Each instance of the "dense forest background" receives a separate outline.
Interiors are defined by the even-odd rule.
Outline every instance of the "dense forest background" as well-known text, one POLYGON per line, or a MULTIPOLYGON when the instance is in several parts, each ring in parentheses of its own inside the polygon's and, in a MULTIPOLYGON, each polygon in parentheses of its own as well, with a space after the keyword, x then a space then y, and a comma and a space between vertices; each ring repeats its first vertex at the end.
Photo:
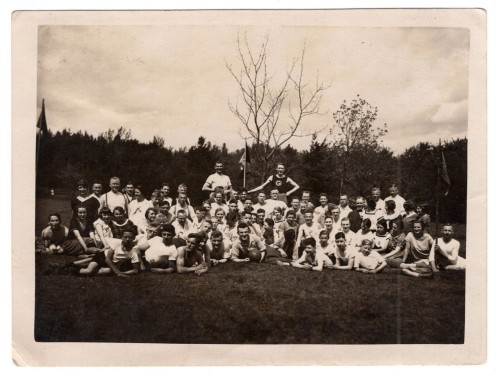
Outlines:
MULTIPOLYGON (((58 193, 74 194, 76 180, 85 177, 88 181, 101 180, 106 192, 110 176, 120 176, 123 185, 129 181, 142 185, 149 193, 163 182, 168 182, 174 195, 179 184, 184 182, 188 187, 188 195, 195 205, 208 196, 200 190, 208 175, 213 173, 215 162, 221 160, 225 166, 225 174, 229 175, 235 187, 242 187, 243 183, 239 161, 245 149, 229 152, 226 145, 217 145, 200 135, 197 145, 188 148, 174 149, 165 145, 165 140, 157 135, 150 143, 142 143, 135 139, 130 130, 120 128, 102 133, 96 137, 86 133, 65 131, 53 133, 48 131, 40 142, 37 172, 37 197, 46 196, 52 187, 58 193)), ((434 218, 439 176, 438 165, 442 162, 438 144, 420 143, 407 149, 399 156, 379 144, 361 144, 347 149, 313 134, 309 150, 299 152, 290 144, 278 149, 273 157, 274 162, 283 162, 286 167, 286 174, 293 178, 302 188, 313 192, 313 201, 317 200, 317 195, 322 192, 328 193, 331 202, 337 203, 341 189, 353 200, 358 195, 369 196, 374 185, 381 188, 383 197, 388 196, 388 187, 395 182, 400 188, 400 195, 417 203, 426 202, 429 206, 430 214, 434 218)), ((447 187, 441 180, 439 200, 440 222, 466 222, 467 200, 467 138, 444 141, 441 146, 446 162, 451 184, 448 195, 444 195, 447 187)), ((253 188, 262 182, 262 168, 255 162, 248 165, 246 187, 253 188)), ((258 161, 259 148, 249 144, 250 160, 258 161)))

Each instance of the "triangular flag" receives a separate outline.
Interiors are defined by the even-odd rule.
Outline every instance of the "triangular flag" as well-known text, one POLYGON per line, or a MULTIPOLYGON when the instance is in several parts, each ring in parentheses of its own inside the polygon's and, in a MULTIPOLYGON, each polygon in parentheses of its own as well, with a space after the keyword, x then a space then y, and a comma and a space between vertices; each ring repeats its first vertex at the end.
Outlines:
POLYGON ((37 129, 37 135, 45 136, 48 132, 47 124, 46 120, 45 111, 44 98, 42 101, 42 109, 36 125, 37 129))
POLYGON ((241 170, 244 170, 245 166, 245 164, 250 164, 251 162, 249 150, 247 143, 245 141, 245 150, 241 158, 240 159, 239 163, 241 170))
POLYGON ((447 169, 447 167, 443 151, 441 149, 441 162, 442 166, 441 173, 442 171, 441 176, 443 180, 447 185, 447 189, 445 195, 446 196, 448 195, 450 187, 451 187, 451 183, 447 169))

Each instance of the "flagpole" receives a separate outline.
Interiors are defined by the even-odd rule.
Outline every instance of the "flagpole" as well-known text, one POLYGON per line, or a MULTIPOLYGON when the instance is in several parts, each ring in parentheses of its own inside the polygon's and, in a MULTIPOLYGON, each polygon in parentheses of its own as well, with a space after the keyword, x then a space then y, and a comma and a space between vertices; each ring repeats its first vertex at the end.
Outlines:
POLYGON ((243 182, 243 188, 247 189, 246 188, 246 169, 247 161, 246 163, 247 158, 246 151, 247 149, 245 145, 245 155, 244 168, 243 166, 244 171, 243 182))
MULTIPOLYGON (((39 132, 37 136, 36 156, 36 171, 38 168, 39 154, 40 142, 42 134, 42 130, 40 126, 39 132)), ((44 99, 42 99, 42 112, 44 109, 44 99)))
POLYGON ((438 156, 438 160, 437 158, 438 163, 437 176, 437 187, 436 194, 437 192, 436 199, 436 216, 435 231, 435 235, 437 238, 438 234, 439 224, 439 199, 440 193, 441 167, 441 160, 440 162, 441 154, 441 139, 439 139, 438 156))

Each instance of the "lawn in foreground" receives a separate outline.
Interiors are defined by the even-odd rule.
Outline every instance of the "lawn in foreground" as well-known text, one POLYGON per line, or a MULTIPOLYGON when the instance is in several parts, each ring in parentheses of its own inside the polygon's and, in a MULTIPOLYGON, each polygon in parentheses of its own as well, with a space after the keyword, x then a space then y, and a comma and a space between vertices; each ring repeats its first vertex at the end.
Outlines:
POLYGON ((385 344, 408 343, 464 343, 465 272, 442 271, 429 280, 412 278, 400 275, 397 270, 386 269, 382 274, 370 275, 349 271, 326 271, 322 273, 264 264, 244 264, 230 263, 212 268, 209 273, 198 277, 193 274, 156 275, 151 273, 144 273, 128 278, 104 277, 46 276, 42 273, 50 263, 62 263, 72 260, 72 257, 36 255, 35 336, 36 341, 86 342, 200 343, 293 344, 385 344))

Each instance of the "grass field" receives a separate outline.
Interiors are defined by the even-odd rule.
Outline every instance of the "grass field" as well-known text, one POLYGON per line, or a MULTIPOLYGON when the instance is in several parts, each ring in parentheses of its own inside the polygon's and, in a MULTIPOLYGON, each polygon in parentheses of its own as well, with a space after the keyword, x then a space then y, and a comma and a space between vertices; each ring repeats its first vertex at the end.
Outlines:
MULTIPOLYGON (((36 259, 35 324, 35 337, 36 341, 79 342, 131 342, 164 343, 331 344, 464 343, 465 296, 465 272, 441 272, 429 280, 412 278, 400 275, 397 270, 386 269, 380 275, 368 275, 350 271, 327 271, 320 273, 264 264, 242 264, 230 263, 213 268, 206 275, 159 275, 144 273, 129 278, 105 277, 45 276, 43 272, 50 263, 62 263, 71 261, 73 257, 37 255, 36 259)), ((68 202, 57 199, 42 199, 37 204, 37 235, 46 222, 46 214, 63 206, 69 207, 68 202)), ((63 223, 69 214, 69 208, 63 215, 63 223)))

